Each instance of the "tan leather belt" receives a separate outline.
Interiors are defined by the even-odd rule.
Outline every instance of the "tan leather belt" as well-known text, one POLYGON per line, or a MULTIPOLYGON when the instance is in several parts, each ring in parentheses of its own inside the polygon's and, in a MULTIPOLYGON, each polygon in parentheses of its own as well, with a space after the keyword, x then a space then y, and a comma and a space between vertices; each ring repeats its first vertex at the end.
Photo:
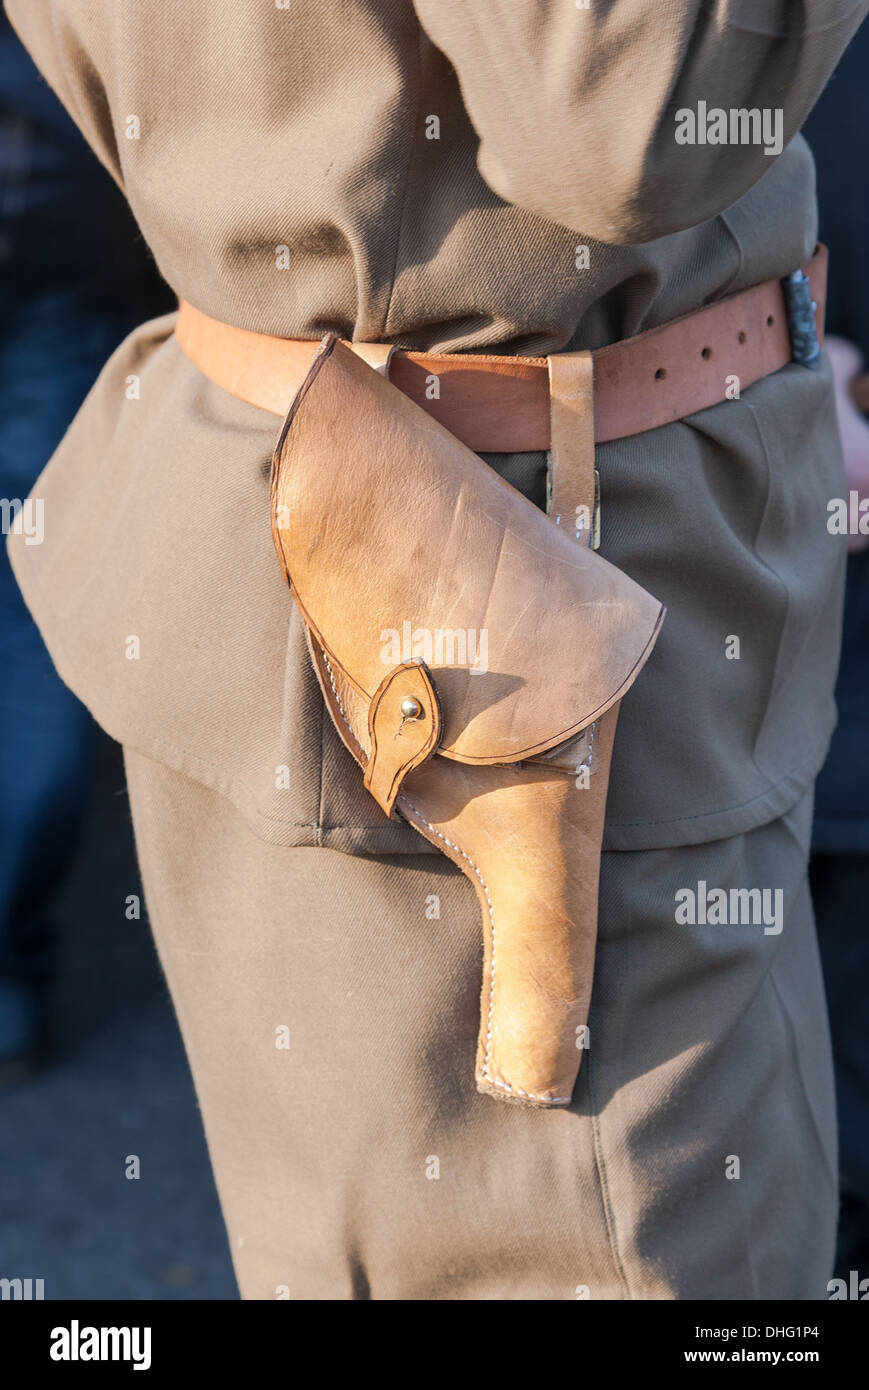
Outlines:
MULTIPOLYGON (((823 334, 827 255, 821 245, 806 268, 785 280, 772 279, 661 326, 593 352, 594 440, 599 443, 640 433, 686 416, 726 399, 729 378, 737 377, 740 391, 794 360, 812 366, 823 334)), ((353 351, 388 374, 390 381, 476 452, 544 451, 550 444, 550 382, 547 358, 412 352, 380 344, 352 343, 353 351)), ((182 300, 175 335, 186 354, 213 381, 242 400, 283 417, 314 359, 319 343, 252 332, 215 320, 182 300)))

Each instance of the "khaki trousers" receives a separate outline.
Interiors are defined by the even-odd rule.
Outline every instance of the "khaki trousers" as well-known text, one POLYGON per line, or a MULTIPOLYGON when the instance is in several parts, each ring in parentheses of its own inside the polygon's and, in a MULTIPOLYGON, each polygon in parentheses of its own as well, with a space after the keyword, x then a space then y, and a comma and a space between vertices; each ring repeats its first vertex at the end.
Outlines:
POLYGON ((255 836, 229 800, 128 748, 126 762, 136 836, 151 922, 192 1067, 241 1292, 244 1298, 334 1300, 821 1299, 831 1272, 837 1204, 833 1087, 827 1023, 805 868, 811 812, 810 794, 783 818, 739 836, 694 847, 604 854, 598 952, 587 1051, 571 1108, 528 1112, 476 1094, 473 1083, 482 951, 478 906, 470 885, 449 862, 428 854, 360 858, 325 848, 276 848, 255 836), (711 888, 780 888, 783 928, 777 935, 751 923, 679 925, 675 895, 702 882, 711 888))

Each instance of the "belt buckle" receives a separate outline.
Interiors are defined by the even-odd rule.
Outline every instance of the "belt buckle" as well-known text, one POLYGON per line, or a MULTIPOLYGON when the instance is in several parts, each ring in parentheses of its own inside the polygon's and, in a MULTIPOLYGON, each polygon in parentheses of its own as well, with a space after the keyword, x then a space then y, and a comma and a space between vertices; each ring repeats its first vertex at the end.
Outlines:
POLYGON ((817 305, 811 296, 811 287, 809 279, 802 270, 798 269, 782 279, 781 283, 786 309, 793 362, 815 371, 820 366, 821 352, 815 318, 817 305))

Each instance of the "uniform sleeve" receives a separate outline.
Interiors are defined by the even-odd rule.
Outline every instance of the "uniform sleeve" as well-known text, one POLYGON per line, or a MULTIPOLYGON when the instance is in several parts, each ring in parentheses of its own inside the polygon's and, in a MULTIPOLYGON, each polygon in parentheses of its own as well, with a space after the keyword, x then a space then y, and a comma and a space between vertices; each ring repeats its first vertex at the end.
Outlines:
POLYGON ((54 91, 100 160, 118 184, 123 187, 118 145, 111 118, 108 97, 97 67, 95 37, 89 32, 99 15, 100 6, 71 6, 61 0, 3 0, 4 7, 15 31, 43 76, 54 91), (64 17, 68 8, 77 16, 75 25, 64 17))
POLYGON ((732 204, 760 179, 800 127, 869 6, 869 0, 586 0, 527 0, 413 0, 421 25, 455 68, 468 114, 480 138, 478 168, 488 184, 501 198, 602 241, 619 244, 644 242, 699 224, 732 204), (721 134, 720 118, 712 131, 707 113, 724 111, 735 132, 754 130, 766 107, 768 140, 761 143, 700 143, 699 134, 721 134))

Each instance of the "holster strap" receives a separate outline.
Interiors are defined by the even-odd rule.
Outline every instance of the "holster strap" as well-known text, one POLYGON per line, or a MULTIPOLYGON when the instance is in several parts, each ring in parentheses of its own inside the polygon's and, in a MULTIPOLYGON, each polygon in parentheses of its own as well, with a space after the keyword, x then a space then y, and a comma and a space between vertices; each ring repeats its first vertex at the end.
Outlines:
POLYGON ((555 524, 562 526, 586 544, 591 544, 594 536, 595 500, 595 456, 593 354, 587 350, 553 355, 548 360, 550 400, 550 442, 548 511, 555 524))

